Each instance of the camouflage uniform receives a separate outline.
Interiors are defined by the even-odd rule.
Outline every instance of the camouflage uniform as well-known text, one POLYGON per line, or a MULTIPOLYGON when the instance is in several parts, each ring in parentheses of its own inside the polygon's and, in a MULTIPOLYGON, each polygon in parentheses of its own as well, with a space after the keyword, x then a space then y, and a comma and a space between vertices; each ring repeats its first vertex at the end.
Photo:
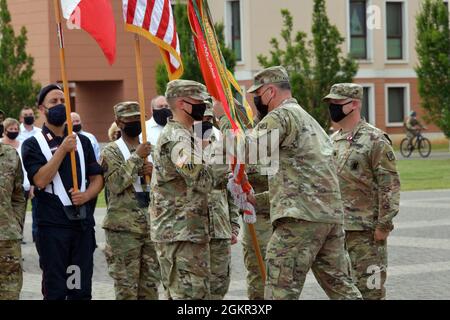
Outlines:
MULTIPOLYGON (((385 291, 384 284, 386 279, 387 257, 387 241, 378 242, 374 240, 374 230, 377 228, 388 231, 393 229, 392 220, 399 211, 400 183, 399 176, 396 169, 396 162, 390 139, 384 132, 361 120, 351 133, 339 131, 332 135, 334 146, 334 153, 344 208, 344 227, 346 231, 346 244, 352 263, 352 274, 364 299, 385 299, 385 291)), ((325 99, 362 99, 363 90, 361 86, 352 84, 337 84, 331 88, 331 93, 325 99)))
MULTIPOLYGON (((106 236, 105 256, 108 263, 109 273, 114 280, 116 299, 120 300, 151 299, 158 299, 158 288, 161 277, 155 249, 150 237, 150 218, 147 211, 148 205, 138 199, 147 196, 143 193, 139 194, 135 191, 133 184, 136 180, 145 161, 135 153, 135 149, 127 145, 131 157, 126 161, 116 142, 112 142, 103 149, 101 161, 104 172, 105 184, 108 198, 107 213, 103 223, 106 236)), ((137 103, 121 103, 115 106, 116 118, 139 115, 139 107, 137 103)))
MULTIPOLYGON (((246 172, 248 179, 254 190, 256 199, 256 204, 255 209, 257 217, 254 227, 263 260, 265 260, 267 245, 272 234, 272 225, 270 221, 270 207, 268 195, 268 179, 267 175, 263 175, 259 166, 255 165, 247 165, 246 172)), ((264 286, 265 280, 262 279, 259 265, 253 245, 253 241, 250 234, 248 227, 244 222, 243 233, 243 238, 242 243, 244 262, 247 272, 246 278, 247 286, 247 295, 249 300, 264 300, 264 286)), ((219 125, 222 131, 228 130, 230 127, 228 119, 224 115, 220 120, 219 125)))
MULTIPOLYGON (((239 209, 235 204, 231 195, 227 189, 227 180, 224 178, 222 183, 214 187, 208 195, 208 207, 210 226, 210 256, 211 262, 210 266, 211 270, 210 291, 212 300, 223 300, 229 289, 231 270, 231 240, 233 235, 237 238, 240 229, 239 220, 239 209)), ((214 116, 210 107, 203 116, 214 116)), ((219 139, 215 134, 211 134, 210 141, 213 142, 219 139)))
MULTIPOLYGON (((151 232, 152 238, 155 242, 161 269, 162 280, 170 295, 174 299, 210 299, 210 228, 207 196, 212 188, 222 182, 228 169, 226 165, 205 165, 202 158, 202 151, 198 149, 193 139, 193 129, 185 127, 180 123, 170 119, 159 137, 154 155, 154 169, 151 186, 152 191, 150 211, 151 219, 151 232)), ((204 86, 194 81, 182 80, 174 80, 167 85, 166 99, 189 97, 198 100, 204 100, 209 97, 204 86)))
MULTIPOLYGON (((270 206, 268 196, 268 179, 267 175, 262 175, 258 166, 250 165, 247 168, 248 179, 255 192, 256 202, 255 208, 257 217, 254 227, 263 260, 265 260, 267 248, 272 232, 272 225, 270 221, 270 206)), ((264 300, 264 281, 261 276, 261 273, 248 226, 244 222, 242 246, 243 248, 244 263, 247 270, 246 283, 247 281, 247 295, 250 300, 264 300)))
POLYGON ((239 233, 239 209, 234 203, 231 195, 227 190, 225 184, 214 187, 208 196, 208 207, 210 223, 210 258, 211 262, 210 266, 211 270, 210 289, 212 300, 222 300, 228 291, 230 283, 231 263, 231 241, 232 235, 237 237, 239 233))
POLYGON ((25 203, 26 203, 22 186, 23 180, 23 175, 22 168, 19 156, 14 148, 0 143, 0 300, 18 300, 22 286, 22 266, 21 243, 26 210, 25 203))
MULTIPOLYGON (((279 164, 278 170, 269 176, 270 215, 274 230, 268 245, 266 256, 267 264, 266 299, 299 299, 307 273, 311 267, 316 278, 329 297, 333 299, 357 299, 362 297, 350 278, 348 255, 344 247, 343 212, 338 180, 332 156, 333 152, 331 141, 317 122, 304 110, 300 107, 295 99, 291 98, 284 101, 260 121, 251 134, 247 136, 247 143, 249 147, 259 139, 270 138, 272 133, 278 132, 279 140, 275 151, 267 150, 268 157, 272 158, 278 151, 279 157, 275 164, 279 164)), ((290 81, 284 67, 272 67, 262 71, 255 76, 255 84, 248 92, 254 92, 266 84, 290 81)), ((262 164, 265 159, 258 159, 262 164)))

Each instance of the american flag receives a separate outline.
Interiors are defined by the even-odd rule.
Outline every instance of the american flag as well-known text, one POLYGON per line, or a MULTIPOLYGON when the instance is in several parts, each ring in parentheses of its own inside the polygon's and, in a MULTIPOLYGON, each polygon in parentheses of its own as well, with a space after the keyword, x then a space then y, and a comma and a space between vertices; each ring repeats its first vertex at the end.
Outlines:
POLYGON ((136 33, 148 39, 159 47, 167 69, 170 80, 180 78, 183 72, 183 67, 181 58, 179 40, 176 28, 171 2, 170 0, 123 0, 123 11, 126 30, 132 32, 136 33))

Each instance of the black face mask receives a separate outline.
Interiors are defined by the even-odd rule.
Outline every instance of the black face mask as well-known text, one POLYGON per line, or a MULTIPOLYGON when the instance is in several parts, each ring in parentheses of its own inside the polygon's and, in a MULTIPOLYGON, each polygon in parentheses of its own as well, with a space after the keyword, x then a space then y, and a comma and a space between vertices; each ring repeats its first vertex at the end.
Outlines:
POLYGON ((128 137, 136 137, 140 135, 142 131, 141 122, 139 121, 134 121, 136 122, 131 122, 125 123, 124 121, 124 128, 122 129, 128 137))
POLYGON ((268 110, 269 106, 267 105, 271 102, 272 98, 270 100, 268 103, 268 104, 263 104, 262 100, 262 96, 270 89, 266 89, 266 91, 260 96, 254 96, 254 102, 255 106, 257 109, 259 114, 258 118, 261 120, 268 114, 268 110))
POLYGON ((332 120, 332 121, 337 123, 341 121, 346 117, 353 112, 353 110, 347 114, 346 115, 343 111, 343 108, 344 106, 349 104, 353 102, 351 101, 347 103, 342 105, 338 104, 331 104, 330 102, 329 109, 330 116, 332 120))
POLYGON ((12 132, 6 131, 6 135, 9 139, 14 140, 18 137, 19 133, 20 132, 12 132))
POLYGON ((47 117, 48 123, 57 127, 59 127, 63 125, 66 121, 67 120, 66 113, 65 105, 61 104, 60 104, 48 109, 47 110, 47 117))
POLYGON ((34 116, 26 116, 28 117, 24 117, 24 123, 27 125, 33 125, 35 120, 34 116))
POLYGON ((212 132, 213 124, 209 121, 204 121, 200 123, 201 122, 199 122, 193 125, 194 132, 198 138, 203 139, 207 139, 211 136, 212 132))
POLYGON ((81 131, 82 129, 82 125, 80 124, 75 124, 77 125, 73 125, 73 131, 77 133, 81 131))
POLYGON ((192 111, 193 112, 189 113, 184 110, 183 111, 190 116, 193 120, 197 121, 201 121, 203 118, 204 114, 206 110, 206 104, 204 103, 196 104, 192 104, 184 100, 182 100, 186 103, 191 105, 192 107, 192 111))
POLYGON ((167 123, 169 117, 172 117, 172 113, 170 109, 164 108, 163 109, 159 109, 153 110, 153 117, 155 121, 158 125, 165 126, 167 123))

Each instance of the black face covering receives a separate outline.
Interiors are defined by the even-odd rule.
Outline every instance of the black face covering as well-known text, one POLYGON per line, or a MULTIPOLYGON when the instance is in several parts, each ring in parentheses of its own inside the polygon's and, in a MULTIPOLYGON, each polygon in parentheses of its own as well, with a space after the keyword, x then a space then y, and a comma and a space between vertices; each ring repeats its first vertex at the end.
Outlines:
POLYGON ((272 99, 267 104, 263 104, 262 100, 262 96, 266 93, 269 88, 260 96, 254 96, 254 102, 255 106, 257 109, 259 114, 258 118, 261 120, 268 114, 268 110, 269 106, 267 105, 269 104, 272 99))
POLYGON ((153 110, 153 117, 155 121, 158 125, 165 126, 167 123, 169 117, 172 117, 172 113, 170 109, 164 108, 163 109, 159 109, 153 110))
POLYGON ((6 135, 9 139, 14 140, 18 137, 19 133, 20 132, 12 132, 6 131, 6 135))
POLYGON ((27 125, 33 125, 35 120, 34 116, 26 116, 28 117, 24 117, 24 123, 27 125))
POLYGON ((61 126, 66 122, 67 118, 65 106, 66 105, 60 104, 48 109, 47 110, 47 117, 48 123, 57 127, 61 126))
POLYGON ((205 103, 196 104, 192 104, 184 100, 182 100, 186 103, 190 104, 192 107, 192 111, 193 112, 189 113, 184 110, 183 111, 189 115, 193 120, 197 121, 201 121, 206 110, 206 106, 207 107, 205 103))
POLYGON ((196 134, 198 138, 203 139, 207 139, 211 136, 212 132, 213 124, 209 121, 204 121, 200 123, 201 122, 199 122, 193 125, 194 133, 196 134))
POLYGON ((131 137, 136 137, 140 135, 142 131, 141 122, 139 121, 136 121, 132 122, 124 123, 125 127, 124 125, 123 131, 125 132, 125 134, 131 137))
POLYGON ((344 106, 349 104, 353 102, 351 101, 349 102, 341 105, 339 104, 331 104, 330 102, 329 108, 330 116, 332 120, 332 121, 337 123, 341 121, 347 116, 353 112, 353 110, 347 114, 346 115, 343 111, 343 108, 344 106))
POLYGON ((77 133, 81 131, 82 129, 82 125, 80 124, 76 124, 78 125, 73 125, 73 131, 77 133))

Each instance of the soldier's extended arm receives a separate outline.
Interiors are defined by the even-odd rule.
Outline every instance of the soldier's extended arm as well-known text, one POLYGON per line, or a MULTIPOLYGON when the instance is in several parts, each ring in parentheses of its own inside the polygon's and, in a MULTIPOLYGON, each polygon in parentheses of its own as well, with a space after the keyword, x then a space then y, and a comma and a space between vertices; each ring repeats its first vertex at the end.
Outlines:
POLYGON ((169 154, 171 155, 170 159, 174 164, 178 173, 183 177, 188 186, 193 186, 198 191, 202 193, 208 193, 210 190, 224 179, 226 174, 229 169, 229 166, 225 164, 206 165, 202 157, 202 153, 196 149, 190 140, 190 137, 183 137, 177 142, 172 142, 169 147, 169 154))
POLYGON ((23 181, 24 177, 21 164, 21 161, 17 153, 17 167, 15 171, 15 175, 13 192, 11 196, 11 201, 14 212, 17 220, 23 232, 23 230, 26 212, 26 200, 24 195, 23 186, 23 181))
POLYGON ((396 168, 396 161, 394 152, 392 147, 388 141, 384 139, 381 139, 375 143, 372 153, 372 165, 377 183, 378 187, 379 211, 378 216, 378 220, 375 227, 387 231, 393 230, 393 218, 398 214, 400 198, 400 182, 399 175, 396 168))
MULTIPOLYGON (((247 131, 245 134, 246 143, 240 145, 245 147, 245 154, 246 164, 256 164, 264 166, 268 165, 271 157, 277 153, 280 146, 286 137, 286 133, 291 130, 291 121, 289 113, 286 111, 276 110, 268 115, 252 129, 247 131), (259 151, 263 148, 264 152, 259 151)), ((230 125, 226 117, 222 116, 219 121, 219 128, 226 137, 227 130, 230 129, 230 125)))
POLYGON ((102 160, 102 165, 104 172, 105 185, 111 193, 118 194, 122 193, 124 191, 134 183, 138 175, 139 170, 141 169, 145 161, 135 153, 132 153, 130 157, 127 161, 123 162, 123 158, 118 148, 113 148, 111 145, 104 148, 101 158, 102 160))

